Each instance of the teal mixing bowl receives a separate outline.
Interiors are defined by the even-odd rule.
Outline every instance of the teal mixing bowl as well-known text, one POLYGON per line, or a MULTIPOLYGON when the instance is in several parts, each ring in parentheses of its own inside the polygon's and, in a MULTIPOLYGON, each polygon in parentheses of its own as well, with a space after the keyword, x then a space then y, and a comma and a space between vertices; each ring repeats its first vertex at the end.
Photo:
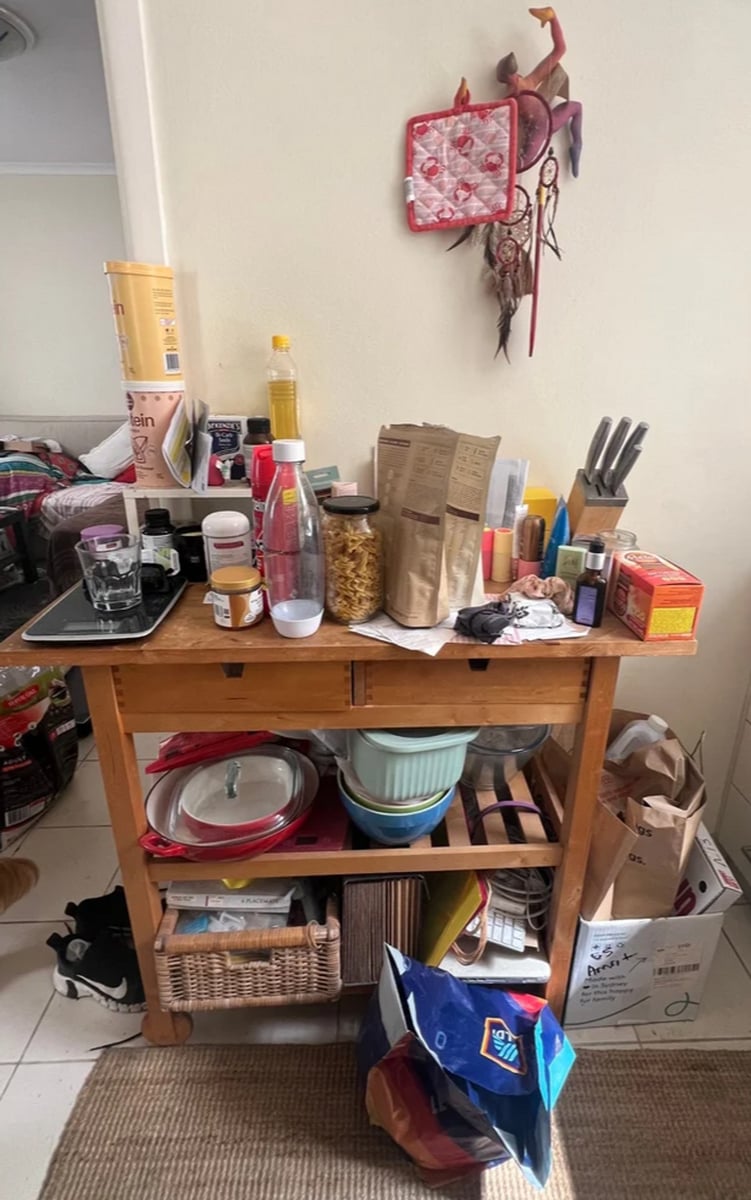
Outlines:
POLYGON ((384 845, 397 846, 411 843, 432 832, 445 816, 455 796, 456 784, 440 794, 432 807, 413 813, 404 813, 398 810, 380 812, 362 806, 350 794, 339 771, 338 782, 340 798, 352 822, 371 839, 384 845))

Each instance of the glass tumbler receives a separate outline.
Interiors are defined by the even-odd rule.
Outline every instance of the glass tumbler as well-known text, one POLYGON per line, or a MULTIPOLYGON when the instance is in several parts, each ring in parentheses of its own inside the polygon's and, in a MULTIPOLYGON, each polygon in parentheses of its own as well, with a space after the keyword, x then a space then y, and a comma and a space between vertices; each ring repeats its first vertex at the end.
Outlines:
POLYGON ((92 606, 99 612, 108 614, 133 608, 141 603, 141 547, 139 538, 124 534, 88 539, 77 544, 76 549, 82 570, 85 588, 92 606))

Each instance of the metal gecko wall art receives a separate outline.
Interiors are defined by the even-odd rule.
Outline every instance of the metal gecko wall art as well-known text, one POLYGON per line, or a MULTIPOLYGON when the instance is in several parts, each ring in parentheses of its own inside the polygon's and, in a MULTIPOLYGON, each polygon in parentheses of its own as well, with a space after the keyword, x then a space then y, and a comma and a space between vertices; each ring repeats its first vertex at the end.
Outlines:
POLYGON ((532 296, 528 349, 532 356, 536 338, 543 248, 547 247, 560 260, 561 253, 554 229, 559 197, 559 163, 550 140, 555 132, 568 128, 570 173, 578 177, 582 146, 582 104, 570 99, 568 75, 560 63, 567 50, 562 28, 552 6, 528 10, 543 28, 550 27, 553 48, 529 74, 520 74, 515 53, 506 54, 497 64, 496 77, 506 90, 504 99, 474 105, 464 78, 449 109, 417 116, 408 121, 405 191, 410 228, 417 232, 463 228, 449 250, 467 243, 481 247, 485 278, 499 306, 497 353, 507 355, 513 320, 525 295, 532 296), (518 177, 538 166, 534 199, 518 177))

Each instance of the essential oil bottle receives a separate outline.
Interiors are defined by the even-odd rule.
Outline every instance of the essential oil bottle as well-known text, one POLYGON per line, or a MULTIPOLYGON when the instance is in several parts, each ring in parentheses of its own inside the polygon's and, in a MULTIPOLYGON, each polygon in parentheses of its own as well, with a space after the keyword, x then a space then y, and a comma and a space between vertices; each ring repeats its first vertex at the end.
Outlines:
POLYGON ((596 539, 591 542, 585 561, 585 569, 578 577, 576 584, 573 618, 576 623, 598 628, 602 623, 607 587, 607 583, 601 573, 605 562, 605 547, 602 540, 596 539))

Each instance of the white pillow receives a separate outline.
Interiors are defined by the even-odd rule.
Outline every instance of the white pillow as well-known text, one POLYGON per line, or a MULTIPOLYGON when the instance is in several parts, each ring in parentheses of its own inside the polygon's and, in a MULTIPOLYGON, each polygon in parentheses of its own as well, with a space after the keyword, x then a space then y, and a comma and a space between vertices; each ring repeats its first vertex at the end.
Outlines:
POLYGON ((133 462, 133 456, 130 427, 127 422, 87 453, 81 455, 79 460, 93 475, 112 480, 133 462))

